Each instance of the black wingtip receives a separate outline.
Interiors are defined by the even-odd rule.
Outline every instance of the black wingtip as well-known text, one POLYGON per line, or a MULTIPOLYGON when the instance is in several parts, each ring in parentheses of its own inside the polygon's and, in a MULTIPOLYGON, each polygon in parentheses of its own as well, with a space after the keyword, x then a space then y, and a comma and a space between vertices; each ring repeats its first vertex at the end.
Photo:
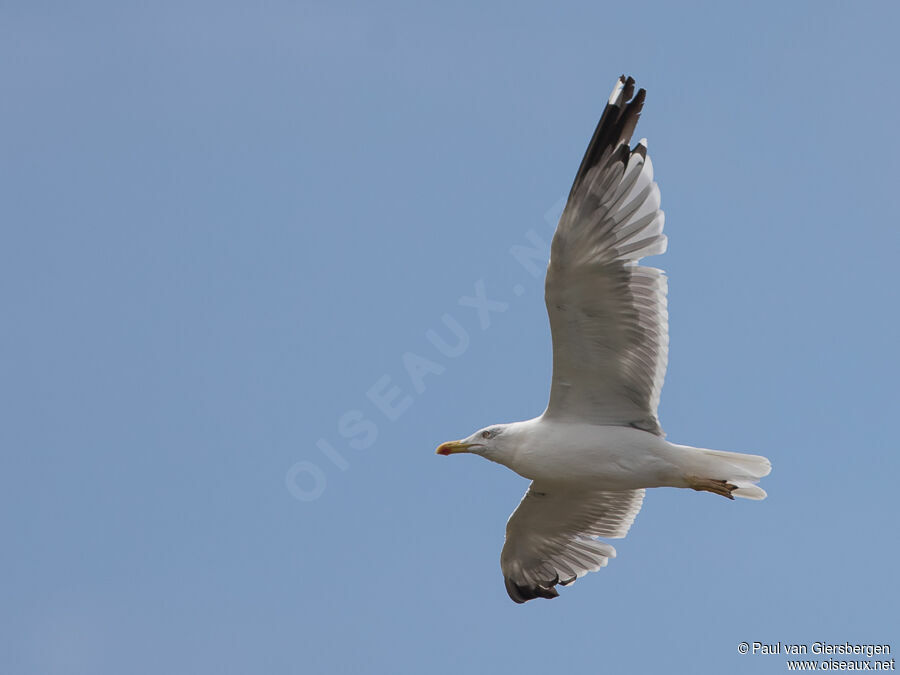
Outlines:
POLYGON ((517 584, 508 578, 505 578, 505 584, 509 597, 518 604, 522 604, 530 600, 538 598, 552 599, 560 596, 555 586, 559 581, 557 576, 557 580, 549 583, 545 586, 541 585, 530 586, 517 584))
POLYGON ((635 93, 635 78, 623 74, 619 78, 600 119, 583 158, 569 195, 570 199, 584 179, 588 171, 620 146, 624 145, 626 158, 631 138, 636 126, 646 98, 646 90, 642 88, 635 93))
MULTIPOLYGON (((625 103, 630 100, 634 92, 635 81, 633 77, 629 76, 625 78, 624 87, 622 98, 625 103)), ((624 75, 621 77, 625 77, 624 75)))

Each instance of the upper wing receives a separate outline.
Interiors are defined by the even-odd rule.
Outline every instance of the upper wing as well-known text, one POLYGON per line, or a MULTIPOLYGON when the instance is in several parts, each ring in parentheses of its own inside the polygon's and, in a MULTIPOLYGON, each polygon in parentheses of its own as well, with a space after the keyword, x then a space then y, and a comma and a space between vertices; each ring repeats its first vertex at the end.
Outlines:
POLYGON ((518 604, 537 597, 551 598, 557 596, 556 584, 567 585, 583 575, 606 565, 609 557, 615 557, 615 550, 611 545, 595 540, 598 536, 620 538, 625 536, 639 511, 644 497, 644 490, 565 492, 558 489, 533 483, 507 523, 505 543, 501 555, 501 566, 508 594, 518 604))
POLYGON ((583 159, 553 239, 544 293, 553 337, 553 374, 550 399, 545 416, 602 424, 629 425, 662 435, 656 412, 667 363, 668 336, 666 298, 667 285, 663 271, 635 264, 642 257, 665 252, 667 238, 662 233, 664 218, 645 139, 632 149, 628 146, 644 101, 643 88, 634 97, 634 79, 620 77, 583 159))

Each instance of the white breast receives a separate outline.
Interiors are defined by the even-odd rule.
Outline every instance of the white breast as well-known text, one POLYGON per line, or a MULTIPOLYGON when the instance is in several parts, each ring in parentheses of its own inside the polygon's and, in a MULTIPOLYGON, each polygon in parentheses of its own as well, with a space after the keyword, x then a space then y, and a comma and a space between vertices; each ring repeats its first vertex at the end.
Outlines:
POLYGON ((521 423, 516 451, 506 464, 512 470, 529 479, 550 482, 567 482, 571 488, 581 484, 592 489, 619 490, 655 487, 670 484, 677 470, 672 455, 672 445, 659 436, 630 427, 596 425, 550 421, 542 417, 521 423))

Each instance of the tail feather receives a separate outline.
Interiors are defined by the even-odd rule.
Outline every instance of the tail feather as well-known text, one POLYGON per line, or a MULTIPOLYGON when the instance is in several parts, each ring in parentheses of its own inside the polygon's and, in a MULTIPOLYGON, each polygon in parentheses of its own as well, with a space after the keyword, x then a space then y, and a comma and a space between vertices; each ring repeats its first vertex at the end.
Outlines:
POLYGON ((771 470, 771 463, 766 457, 755 455, 705 449, 698 449, 706 459, 713 460, 709 464, 714 478, 725 480, 738 487, 732 492, 732 496, 756 500, 764 499, 768 494, 756 484, 762 478, 769 474, 771 470))
POLYGON ((747 499, 758 500, 765 499, 767 495, 766 491, 757 485, 746 481, 732 480, 732 484, 737 485, 737 489, 733 490, 731 494, 736 497, 742 497, 747 499))

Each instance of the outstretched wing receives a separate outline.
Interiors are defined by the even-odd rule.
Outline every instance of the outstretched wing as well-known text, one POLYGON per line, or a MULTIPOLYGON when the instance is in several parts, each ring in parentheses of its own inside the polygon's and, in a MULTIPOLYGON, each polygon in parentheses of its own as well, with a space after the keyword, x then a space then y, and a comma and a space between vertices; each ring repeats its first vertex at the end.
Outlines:
POLYGON ((537 597, 552 598, 558 596, 555 585, 566 585, 589 572, 601 569, 616 553, 613 546, 596 540, 596 537, 620 538, 626 535, 642 505, 645 490, 572 492, 538 484, 534 482, 507 523, 505 543, 501 555, 501 566, 508 594, 518 604, 537 597))
POLYGON ((583 159, 553 240, 544 293, 553 337, 553 377, 546 417, 599 424, 628 425, 663 435, 656 413, 667 364, 668 336, 665 275, 660 270, 635 264, 640 258, 665 252, 664 215, 659 208, 660 198, 645 140, 631 149, 629 144, 646 96, 643 88, 634 95, 634 79, 619 78, 583 159))

